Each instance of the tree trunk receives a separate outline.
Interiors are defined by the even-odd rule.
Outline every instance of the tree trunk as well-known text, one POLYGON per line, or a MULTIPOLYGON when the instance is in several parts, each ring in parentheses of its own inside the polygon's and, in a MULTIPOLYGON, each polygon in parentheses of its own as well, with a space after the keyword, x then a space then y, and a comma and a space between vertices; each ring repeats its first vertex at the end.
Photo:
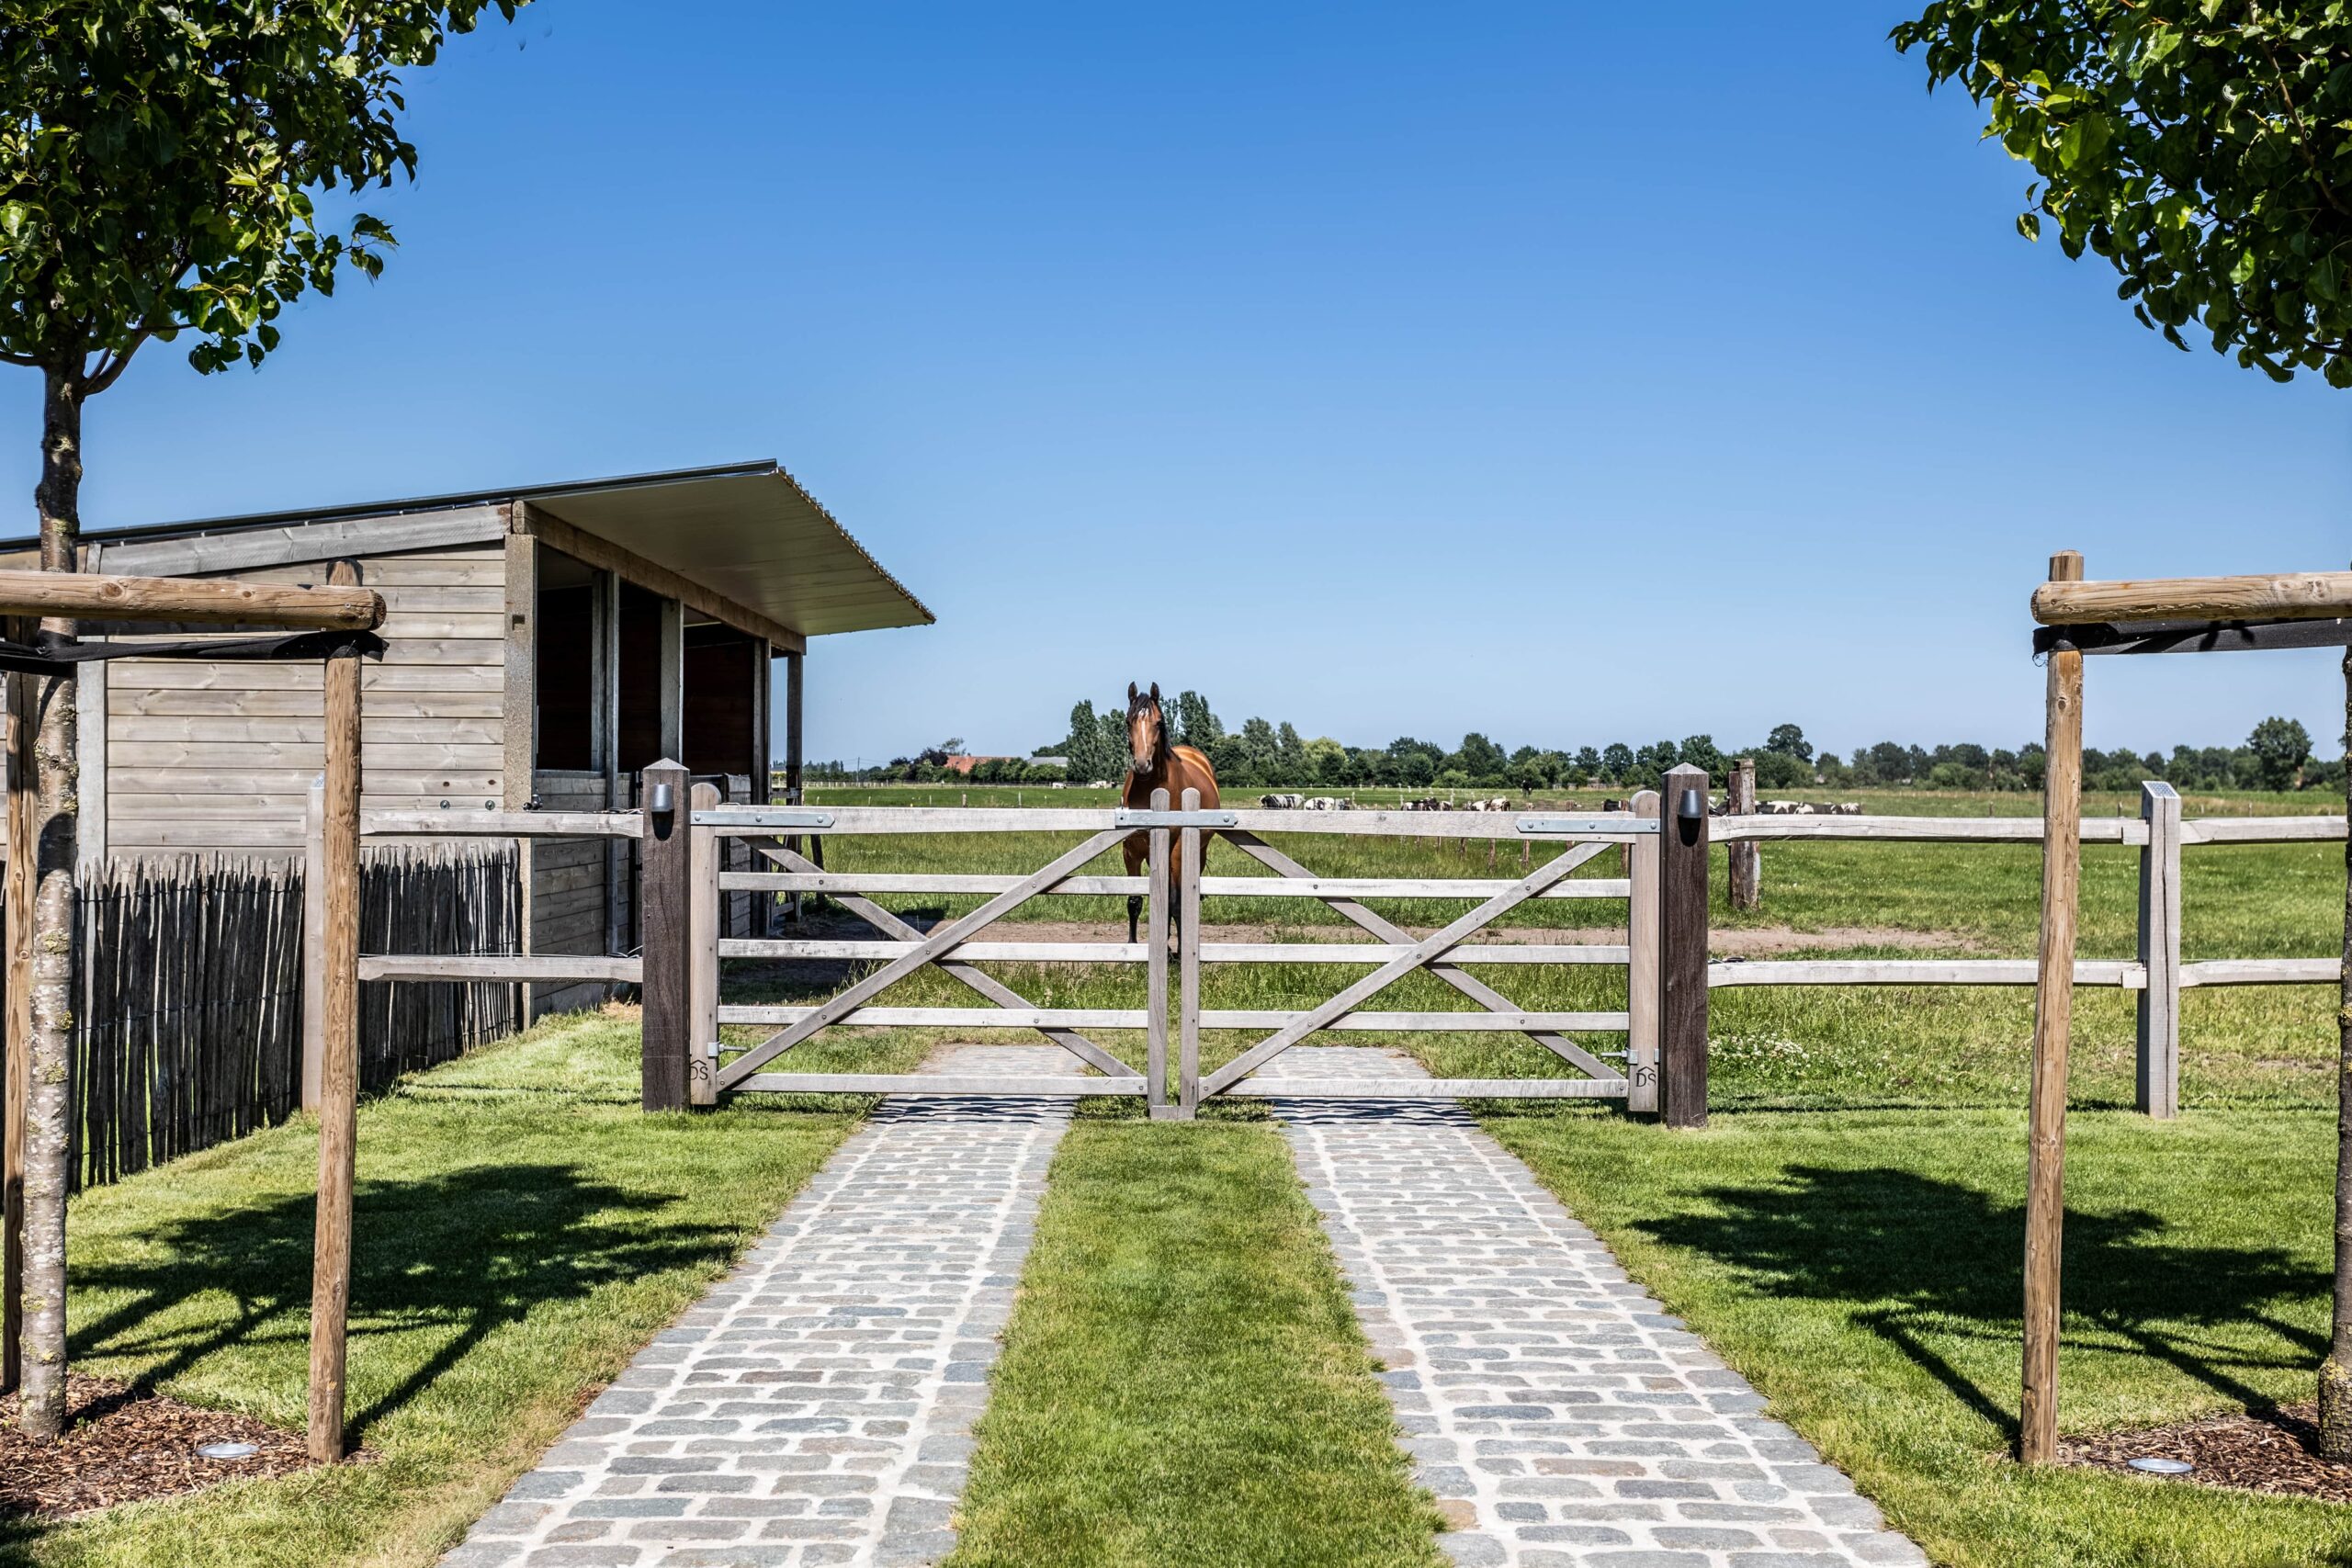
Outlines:
MULTIPOLYGON (((76 693, 72 673, 38 677, 37 733, 34 749, 33 845, 10 845, 12 855, 32 851, 35 883, 31 944, 30 1038, 26 1043, 30 1080, 26 1134, 24 1271, 20 1290, 24 1341, 19 1424, 32 1438, 54 1438, 63 1428, 66 1407, 66 1196, 70 1167, 70 1041, 75 930, 76 693)), ((82 401, 85 394, 78 369, 46 371, 41 474, 36 491, 42 569, 67 572, 77 569, 82 401)), ((49 647, 73 640, 72 620, 42 620, 39 642, 49 647)))
MULTIPOLYGON (((2335 1246, 2331 1345, 2319 1377, 2320 1450, 2330 1459, 2352 1459, 2352 838, 2346 846, 2346 884, 2344 969, 2339 996, 2338 1149, 2335 1212, 2335 1246)), ((2352 754, 2352 650, 2347 650, 2344 662, 2346 689, 2346 751, 2352 754)), ((2346 781, 2347 812, 2352 812, 2352 763, 2346 763, 2346 781)))

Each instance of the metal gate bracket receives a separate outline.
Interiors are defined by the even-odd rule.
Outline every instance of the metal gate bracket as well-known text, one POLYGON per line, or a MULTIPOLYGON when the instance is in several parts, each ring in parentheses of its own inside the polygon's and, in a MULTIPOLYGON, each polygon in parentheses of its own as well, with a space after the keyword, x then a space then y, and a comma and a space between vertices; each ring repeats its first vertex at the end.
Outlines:
POLYGON ((1659 829, 1656 818, 1633 817, 1594 817, 1590 818, 1520 818, 1515 824, 1518 832, 1529 835, 1601 835, 1656 834, 1659 829))
POLYGON ((1199 810, 1189 812, 1179 810, 1158 811, 1143 808, 1118 808, 1114 811, 1114 826, 1121 829, 1155 828, 1215 828, 1238 826, 1237 812, 1219 810, 1199 810))

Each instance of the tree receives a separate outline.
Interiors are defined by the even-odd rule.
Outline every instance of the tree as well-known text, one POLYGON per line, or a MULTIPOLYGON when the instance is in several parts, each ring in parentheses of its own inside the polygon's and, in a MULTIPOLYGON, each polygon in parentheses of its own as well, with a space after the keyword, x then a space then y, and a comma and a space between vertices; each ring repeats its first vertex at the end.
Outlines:
POLYGON ((1459 749, 1449 761, 1471 781, 1476 782, 1502 774, 1508 765, 1508 758, 1500 747, 1481 733, 1472 732, 1464 735, 1459 749))
POLYGON ((1602 770, 1610 782, 1621 784, 1630 783, 1630 776, 1636 764, 1636 756, 1633 748, 1624 742, 1610 743, 1601 753, 1602 770))
MULTIPOLYGON (((42 373, 41 470, 35 493, 43 570, 76 570, 84 404, 114 385, 146 342, 191 338, 188 360, 201 373, 260 362, 279 344, 278 316, 307 289, 328 295, 344 266, 376 276, 393 237, 382 220, 356 212, 341 231, 318 218, 311 193, 324 187, 389 186, 397 172, 414 175, 416 151, 400 136, 401 69, 431 63, 447 33, 468 31, 491 6, 510 19, 521 0, 208 0, 174 7, 139 0, 11 6, 0 24, 0 359, 42 373)), ((65 1414, 64 1256, 69 1004, 73 987, 74 682, 43 676, 37 702, 33 955, 25 1205, 23 1428, 39 1438, 56 1436, 65 1414)), ((71 622, 48 622, 40 636, 50 646, 72 640, 71 622)))
MULTIPOLYGON (((2351 386, 2352 140, 2343 129, 2352 118, 2352 10, 2337 1, 2290 6, 2229 0, 2158 6, 2137 0, 1939 0, 1892 33, 1901 50, 1924 44, 1930 85, 1956 80, 1988 114, 1986 131, 2036 172, 2017 226, 2030 239, 2050 217, 2070 258, 2095 252, 2115 267, 2137 319, 2186 350, 2181 327, 2196 321, 2217 350, 2282 382, 2309 368, 2337 388, 2351 386)), ((2334 1460, 2352 1459, 2352 1092, 2339 1098, 2332 1337, 2319 1378, 2319 1450, 2334 1460)), ((2347 890, 2339 1028, 2339 1082, 2352 1082, 2352 890, 2347 890)), ((2294 739, 2278 730, 2253 761, 2267 775, 2294 739)), ((2346 656, 2347 726, 2352 728, 2352 652, 2346 656)), ((2347 889, 2352 889, 2352 840, 2346 840, 2347 889)))
POLYGON ((1716 783, 1721 784, 1727 775, 1728 766, 1723 754, 1710 735, 1701 734, 1686 738, 1679 750, 1678 758, 1680 762, 1701 768, 1716 783))
POLYGON ((1173 730, 1170 737, 1170 742, 1189 745, 1205 751, 1225 735, 1224 727, 1211 709, 1206 698, 1195 691, 1186 690, 1177 696, 1173 730))
POLYGON ((2266 6, 2240 0, 2161 8, 2129 0, 1944 0, 1893 31, 1900 50, 1923 45, 1931 85, 1955 81, 1987 111, 1986 134, 2036 171, 2017 228, 2032 239, 2050 219, 2069 258, 2096 253, 2115 266, 2136 318, 2186 350, 2182 326, 2201 323, 2215 348, 2282 381, 2301 368, 2320 371, 2332 386, 2352 387, 2352 142, 2339 128, 2352 114, 2352 83, 2339 68, 2352 47, 2352 12, 2339 5, 2266 6))
POLYGON ((1800 727, 1793 724, 1782 724, 1775 727, 1770 733, 1763 748, 1765 751, 1791 757, 1801 762, 1811 762, 1815 750, 1806 740, 1800 727))
POLYGON ((2312 754, 2309 733, 2299 721, 2272 716, 2256 726, 2246 744, 2254 758, 2261 788, 2281 791, 2294 787, 2301 769, 2312 754))

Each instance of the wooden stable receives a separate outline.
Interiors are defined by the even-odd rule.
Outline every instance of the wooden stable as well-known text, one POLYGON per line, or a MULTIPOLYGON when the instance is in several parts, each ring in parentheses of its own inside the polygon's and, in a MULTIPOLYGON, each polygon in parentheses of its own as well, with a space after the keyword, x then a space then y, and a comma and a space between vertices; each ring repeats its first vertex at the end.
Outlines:
MULTIPOLYGON (((320 878, 323 921, 315 945, 325 981, 321 1027, 322 1064, 311 1339, 308 1443, 313 1461, 336 1463, 345 1452, 345 1367, 356 1166, 362 705, 359 660, 383 645, 371 632, 386 619, 380 596, 357 585, 351 563, 337 561, 322 588, 0 570, 0 616, 54 618, 71 624, 88 616, 130 626, 236 625, 323 630, 327 639, 292 638, 271 649, 244 645, 242 655, 267 661, 323 654, 321 686, 326 851, 320 878)), ((0 1382, 16 1385, 21 1366, 21 1237, 30 1013, 17 1002, 31 990, 30 856, 16 854, 7 863, 9 1071, 0 1121, 6 1127, 6 1205, 0 1220, 7 1277, 0 1324, 0 1382)), ((1 660, 18 683, 78 668, 79 681, 107 676, 108 649, 11 648, 1 660)), ((31 737, 11 725, 8 821, 28 824, 29 771, 17 764, 31 737)))
MULTIPOLYGON (((2078 915, 2084 654, 2199 652, 2352 644, 2352 572, 2096 582, 2083 581, 2083 557, 2071 549, 2052 557, 2048 581, 2032 594, 2036 651, 2047 657, 2044 853, 2030 1104, 2019 1457, 2027 1463, 2050 1463, 2056 1456, 2067 1076, 2078 915)), ((2177 869, 2165 886, 2143 876, 2143 964, 2154 968, 2146 942, 2151 898, 2171 903, 2170 953, 2155 955, 2177 981, 2177 869)), ((2142 1102, 2173 1086, 2152 1083, 2145 1045, 2151 1021, 2143 1008, 2142 1102)), ((2352 1010, 2352 977, 2337 964, 2345 1007, 2352 1010)), ((2177 799, 2167 815, 2177 842, 2177 799)), ((2352 942, 2352 906, 2347 907, 2347 942, 2352 942)), ((2149 843, 2164 829, 2152 818, 2149 843)))
MULTIPOLYGON (((774 462, 94 532, 82 543, 82 570, 194 580, 220 602, 187 604, 168 630, 131 623, 103 598, 73 607, 87 626, 135 636, 223 635, 224 625, 262 623, 268 598, 323 581, 329 561, 347 558, 385 604, 384 655, 363 671, 363 798, 369 810, 627 810, 638 771, 665 757, 727 786, 738 804, 768 800, 772 758, 783 761, 787 791, 798 788, 804 655, 813 637, 929 623, 933 615, 774 462), (781 716, 771 714, 772 662, 787 662, 781 716)), ((304 852, 309 787, 325 761, 320 666, 121 659, 80 682, 81 854, 85 862, 188 851, 291 856, 304 852)), ((610 955, 635 945, 633 864, 612 845, 523 840, 526 945, 532 953, 610 955)), ((594 999, 599 985, 535 986, 532 1011, 594 999)), ((30 561, 30 540, 0 548, 0 568, 30 561)))

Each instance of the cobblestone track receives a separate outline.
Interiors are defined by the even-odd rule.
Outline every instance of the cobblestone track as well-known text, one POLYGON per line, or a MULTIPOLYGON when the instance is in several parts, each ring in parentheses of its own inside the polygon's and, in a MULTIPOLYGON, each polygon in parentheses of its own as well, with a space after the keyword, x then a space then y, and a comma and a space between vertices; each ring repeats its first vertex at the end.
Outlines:
MULTIPOLYGON (((1054 1149, 1069 1121, 1067 1101, 905 1098, 889 1101, 843 1144, 737 1268, 647 1348, 442 1562, 445 1568, 797 1568, 819 1564, 930 1565, 954 1547, 950 1514, 964 1487, 971 1440, 1054 1149)), ((1054 1047, 960 1047, 926 1070, 1071 1072, 1071 1059, 1054 1047)))
MULTIPOLYGON (((1417 1472, 1455 1525, 1439 1542, 1457 1564, 1554 1568, 1905 1568, 1928 1561, 1793 1431, 1762 1413, 1765 1400, 1627 1277, 1608 1249, 1464 1111, 1446 1102, 1278 1101, 1294 1156, 1343 1267, 1363 1329, 1390 1370, 1384 1375, 1417 1472)), ((1419 1076, 1409 1057, 1375 1047, 1296 1047, 1282 1062, 1283 1077, 1419 1076)))

